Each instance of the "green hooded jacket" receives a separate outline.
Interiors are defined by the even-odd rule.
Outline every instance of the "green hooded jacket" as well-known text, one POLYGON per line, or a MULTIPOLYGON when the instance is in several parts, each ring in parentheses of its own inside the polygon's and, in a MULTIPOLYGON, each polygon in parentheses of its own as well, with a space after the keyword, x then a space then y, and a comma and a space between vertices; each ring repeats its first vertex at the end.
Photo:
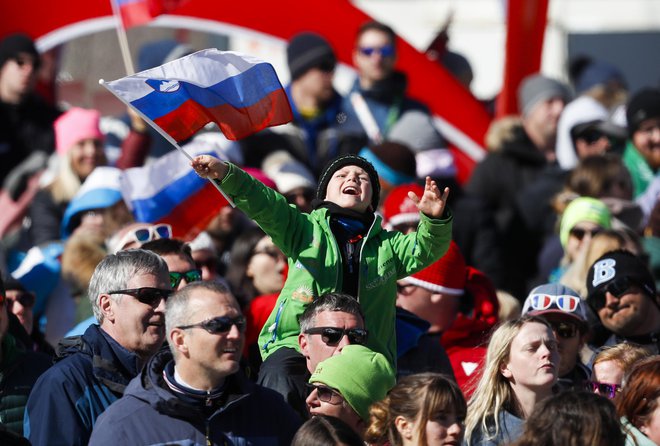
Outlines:
MULTIPOLYGON (((252 219, 265 231, 288 258, 289 268, 288 276, 274 308, 259 336, 258 343, 264 360, 277 349, 286 347, 298 350, 299 318, 307 304, 319 296, 342 289, 342 259, 337 242, 330 228, 330 212, 324 208, 314 210, 310 214, 302 213, 293 205, 289 205, 282 195, 264 185, 234 165, 229 164, 229 171, 220 183, 222 189, 246 215, 252 219)), ((406 235, 399 232, 382 229, 380 216, 375 218, 361 246, 358 300, 364 312, 366 327, 369 331, 368 347, 385 355, 394 367, 396 363, 395 307, 397 280, 408 276, 426 267, 445 254, 451 239, 451 214, 445 220, 431 219, 422 214, 417 232, 406 235)))

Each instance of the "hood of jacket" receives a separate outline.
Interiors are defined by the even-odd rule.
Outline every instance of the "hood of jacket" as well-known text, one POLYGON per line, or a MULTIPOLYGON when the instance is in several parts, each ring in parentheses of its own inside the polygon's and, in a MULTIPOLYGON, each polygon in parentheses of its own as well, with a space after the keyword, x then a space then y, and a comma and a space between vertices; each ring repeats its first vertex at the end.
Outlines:
POLYGON ((490 128, 486 137, 486 144, 491 152, 500 153, 514 158, 523 163, 542 166, 548 163, 544 154, 538 150, 527 134, 523 127, 522 122, 519 118, 505 118, 493 124, 490 128))

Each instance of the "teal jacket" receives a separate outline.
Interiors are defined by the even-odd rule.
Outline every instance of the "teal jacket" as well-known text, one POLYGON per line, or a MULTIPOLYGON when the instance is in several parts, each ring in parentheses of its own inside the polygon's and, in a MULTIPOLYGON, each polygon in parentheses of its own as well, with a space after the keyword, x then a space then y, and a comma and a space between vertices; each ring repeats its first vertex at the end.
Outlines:
MULTIPOLYGON (((320 295, 342 289, 342 259, 337 242, 330 228, 330 214, 326 208, 317 209, 308 214, 300 212, 281 195, 231 164, 229 170, 220 184, 236 205, 260 226, 288 258, 289 266, 288 276, 274 308, 259 336, 259 344, 263 360, 282 346, 298 350, 299 318, 308 303, 320 295)), ((396 362, 395 305, 397 280, 410 275, 426 267, 445 254, 451 239, 451 216, 443 220, 431 219, 422 214, 417 232, 406 235, 382 229, 380 216, 375 218, 361 246, 358 300, 362 306, 369 335, 368 347, 385 355, 394 366, 396 362)))

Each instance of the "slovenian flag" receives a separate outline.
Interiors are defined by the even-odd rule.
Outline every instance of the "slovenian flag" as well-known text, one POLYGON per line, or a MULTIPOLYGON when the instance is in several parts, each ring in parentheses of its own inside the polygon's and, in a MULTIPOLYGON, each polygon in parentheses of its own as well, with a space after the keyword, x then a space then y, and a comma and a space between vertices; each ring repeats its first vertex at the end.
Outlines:
POLYGON ((123 23, 124 28, 143 25, 160 15, 171 12, 184 2, 183 0, 110 0, 115 2, 123 23))
MULTIPOLYGON (((221 208, 227 205, 227 201, 218 194, 212 183, 199 177, 190 167, 183 154, 178 151, 172 151, 145 166, 127 169, 121 179, 121 193, 136 221, 152 223, 166 223, 172 226, 173 236, 185 240, 191 240, 204 229, 221 208)), ((187 148, 191 156, 210 154, 216 157, 223 157, 218 153, 212 150, 197 148, 187 148)))
POLYGON ((210 122, 215 122, 229 140, 238 140, 267 127, 288 123, 292 118, 292 112, 286 95, 272 65, 252 57, 232 52, 223 52, 216 49, 206 49, 165 64, 161 66, 103 84, 122 101, 133 107, 178 142, 185 141, 210 122))

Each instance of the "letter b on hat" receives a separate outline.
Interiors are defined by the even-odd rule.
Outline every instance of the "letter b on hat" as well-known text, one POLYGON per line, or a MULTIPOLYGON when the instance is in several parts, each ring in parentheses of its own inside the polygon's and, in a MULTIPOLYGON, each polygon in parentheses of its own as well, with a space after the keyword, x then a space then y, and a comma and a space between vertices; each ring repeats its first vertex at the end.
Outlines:
POLYGON ((592 282, 592 286, 595 287, 614 278, 616 273, 615 266, 617 262, 613 259, 609 258, 599 261, 593 265, 594 273, 592 282))

